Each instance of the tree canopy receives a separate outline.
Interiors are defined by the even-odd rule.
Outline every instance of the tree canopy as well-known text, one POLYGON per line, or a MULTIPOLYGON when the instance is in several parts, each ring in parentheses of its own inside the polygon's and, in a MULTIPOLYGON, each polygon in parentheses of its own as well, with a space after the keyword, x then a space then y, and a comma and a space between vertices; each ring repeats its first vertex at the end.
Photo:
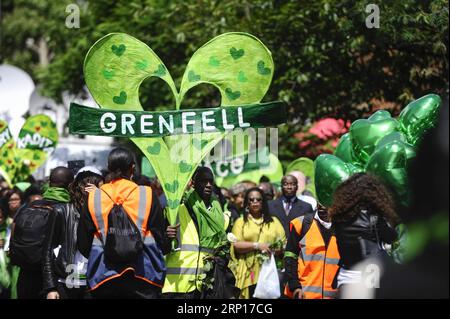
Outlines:
MULTIPOLYGON (((280 143, 280 159, 286 162, 301 155, 296 142, 291 144, 294 134, 306 124, 325 117, 353 120, 379 108, 388 108, 396 115, 406 103, 427 93, 446 94, 448 86, 448 0, 417 1, 413 0, 379 2, 380 28, 368 28, 365 21, 371 13, 366 11, 367 1, 342 1, 320 0, 316 1, 238 0, 221 1, 217 0, 175 1, 153 0, 101 0, 76 2, 80 10, 80 28, 66 28, 65 21, 69 14, 65 8, 74 1, 50 1, 2 0, 0 62, 15 65, 28 71, 42 87, 42 94, 60 100, 62 91, 79 92, 83 86, 83 60, 90 46, 99 38, 111 32, 125 32, 147 43, 164 61, 178 85, 186 65, 194 51, 214 36, 231 31, 249 32, 259 38, 271 50, 275 64, 275 76, 265 100, 285 100, 289 108, 289 123, 281 128, 280 141, 291 141, 280 143)), ((141 101, 146 109, 172 109, 174 102, 171 93, 162 81, 152 79, 144 82, 141 88, 141 101)), ((183 103, 183 107, 218 106, 220 97, 213 87, 202 85, 188 94, 183 103)))

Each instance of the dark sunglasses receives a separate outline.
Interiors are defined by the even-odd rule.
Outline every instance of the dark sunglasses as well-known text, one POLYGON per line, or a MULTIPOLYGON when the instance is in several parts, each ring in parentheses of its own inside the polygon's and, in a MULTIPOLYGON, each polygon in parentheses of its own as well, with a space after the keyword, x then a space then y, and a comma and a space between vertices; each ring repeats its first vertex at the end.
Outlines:
POLYGON ((261 202, 262 200, 262 198, 249 198, 249 202, 261 202))

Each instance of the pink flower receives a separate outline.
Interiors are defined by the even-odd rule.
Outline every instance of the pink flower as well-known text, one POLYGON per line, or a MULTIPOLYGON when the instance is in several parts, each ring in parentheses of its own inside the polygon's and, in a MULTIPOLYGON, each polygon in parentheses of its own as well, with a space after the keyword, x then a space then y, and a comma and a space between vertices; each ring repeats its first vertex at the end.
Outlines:
POLYGON ((313 134, 321 139, 325 140, 331 137, 335 136, 339 136, 347 132, 347 129, 350 123, 346 123, 341 119, 337 120, 333 118, 325 118, 317 122, 309 129, 309 133, 313 134))

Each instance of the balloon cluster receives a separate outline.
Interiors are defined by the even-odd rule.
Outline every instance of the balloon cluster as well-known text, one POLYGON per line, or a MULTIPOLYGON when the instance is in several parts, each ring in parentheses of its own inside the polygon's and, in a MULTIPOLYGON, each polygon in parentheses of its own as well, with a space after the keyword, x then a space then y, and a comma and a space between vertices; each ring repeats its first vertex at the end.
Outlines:
POLYGON ((333 155, 324 153, 315 159, 315 182, 318 200, 322 204, 328 207, 332 204, 333 194, 338 185, 354 174, 360 172, 369 172, 381 178, 390 188, 401 205, 407 206, 410 200, 407 171, 411 161, 415 156, 417 148, 427 130, 434 126, 438 116, 441 100, 439 96, 433 94, 429 94, 408 104, 402 111, 397 119, 391 117, 390 113, 385 110, 380 110, 371 115, 368 119, 359 119, 352 123, 349 132, 342 136, 333 155))

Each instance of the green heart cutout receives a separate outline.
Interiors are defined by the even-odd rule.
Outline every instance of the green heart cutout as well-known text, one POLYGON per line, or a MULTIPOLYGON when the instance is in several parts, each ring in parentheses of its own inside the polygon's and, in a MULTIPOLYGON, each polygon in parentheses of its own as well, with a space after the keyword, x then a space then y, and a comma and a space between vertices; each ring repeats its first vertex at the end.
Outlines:
MULTIPOLYGON (((154 51, 144 43, 126 34, 116 33, 106 35, 92 46, 85 59, 84 70, 86 84, 98 105, 103 108, 121 110, 142 110, 139 98, 139 86, 147 77, 158 76, 168 84, 175 98, 175 109, 179 110, 183 98, 188 91, 200 83, 204 83, 212 85, 220 91, 222 106, 229 106, 258 103, 262 100, 270 85, 272 76, 261 78, 256 69, 246 58, 234 59, 233 67, 218 61, 226 61, 230 59, 229 43, 239 43, 239 47, 242 51, 236 52, 239 56, 243 51, 247 57, 266 61, 267 67, 273 69, 273 61, 270 51, 256 38, 248 34, 235 32, 221 35, 207 42, 193 54, 187 66, 178 91, 172 78, 166 67, 154 51), (114 60, 114 66, 109 61, 114 57, 110 46, 121 42, 126 45, 127 54, 118 60, 114 60), (158 66, 157 70, 148 68, 136 73, 136 63, 144 60, 148 61, 150 65, 158 66), (116 94, 122 91, 126 92, 127 98, 124 104, 111 103, 116 94), (201 70, 201 81, 189 82, 189 70, 201 70), (100 70, 107 69, 115 72, 114 78, 110 80, 105 79, 100 70), (249 82, 242 83, 237 80, 236 69, 244 72, 249 82), (239 87, 239 94, 230 89, 239 87), (208 64, 214 68, 204 67, 208 64)), ((149 160, 156 173, 169 201, 181 201, 185 188, 202 159, 227 133, 223 132, 148 138, 130 138, 149 160), (186 173, 181 173, 179 164, 182 159, 192 169, 186 173), (160 154, 151 154, 152 147, 156 142, 160 143, 160 154), (179 181, 179 186, 175 193, 170 192, 166 185, 173 191, 173 180, 179 181), (207 141, 202 144, 192 143, 194 139, 207 141)), ((175 224, 177 209, 168 207, 168 218, 170 223, 175 224)))
POLYGON ((40 155, 36 153, 36 154, 33 155, 33 160, 40 160, 40 155))
POLYGON ((213 67, 217 67, 220 66, 220 61, 216 58, 218 57, 212 56, 211 56, 209 60, 209 65, 213 67))
POLYGON ((239 91, 232 91, 232 89, 231 88, 227 88, 225 91, 227 98, 231 101, 233 101, 239 99, 241 95, 241 92, 239 91))
POLYGON ((161 145, 160 142, 155 142, 152 146, 148 146, 147 150, 149 154, 156 155, 160 154, 161 149, 161 145))
POLYGON ((112 52, 119 57, 123 55, 126 49, 126 46, 123 44, 118 45, 120 46, 112 45, 111 48, 112 52))
POLYGON ((261 60, 257 64, 257 69, 259 74, 264 75, 270 75, 271 73, 271 69, 266 67, 265 66, 265 62, 261 60))
POLYGON ((149 65, 148 61, 147 60, 144 60, 136 62, 136 68, 140 70, 145 70, 149 65))
POLYGON ((239 49, 239 50, 234 47, 233 46, 230 50, 230 54, 234 60, 237 60, 243 56, 244 56, 245 51, 243 50, 245 49, 239 49))
POLYGON ((179 184, 180 183, 176 180, 171 183, 165 183, 165 189, 169 192, 174 193, 178 190, 179 184))
POLYGON ((119 96, 114 96, 113 98, 113 102, 117 104, 122 105, 126 103, 127 99, 127 93, 125 91, 121 91, 119 96))
POLYGON ((196 73, 192 70, 191 69, 188 73, 188 78, 189 82, 195 82, 200 81, 201 77, 200 75, 194 74, 196 73))
POLYGON ((184 161, 182 161, 179 163, 179 167, 180 173, 187 173, 191 171, 192 169, 192 165, 189 164, 184 161))
POLYGON ((106 69, 102 72, 104 78, 109 80, 113 78, 114 76, 114 71, 110 71, 106 69))
POLYGON ((244 72, 242 71, 240 71, 238 75, 238 81, 241 82, 247 82, 248 80, 248 78, 246 77, 244 72))
POLYGON ((367 119, 360 119, 353 122, 350 128, 350 132, 351 142, 353 146, 353 153, 358 160, 363 164, 367 163, 368 159, 374 151, 379 140, 391 133, 398 130, 399 126, 398 122, 395 118, 387 117, 384 110, 381 114, 377 111, 372 116, 367 119))

